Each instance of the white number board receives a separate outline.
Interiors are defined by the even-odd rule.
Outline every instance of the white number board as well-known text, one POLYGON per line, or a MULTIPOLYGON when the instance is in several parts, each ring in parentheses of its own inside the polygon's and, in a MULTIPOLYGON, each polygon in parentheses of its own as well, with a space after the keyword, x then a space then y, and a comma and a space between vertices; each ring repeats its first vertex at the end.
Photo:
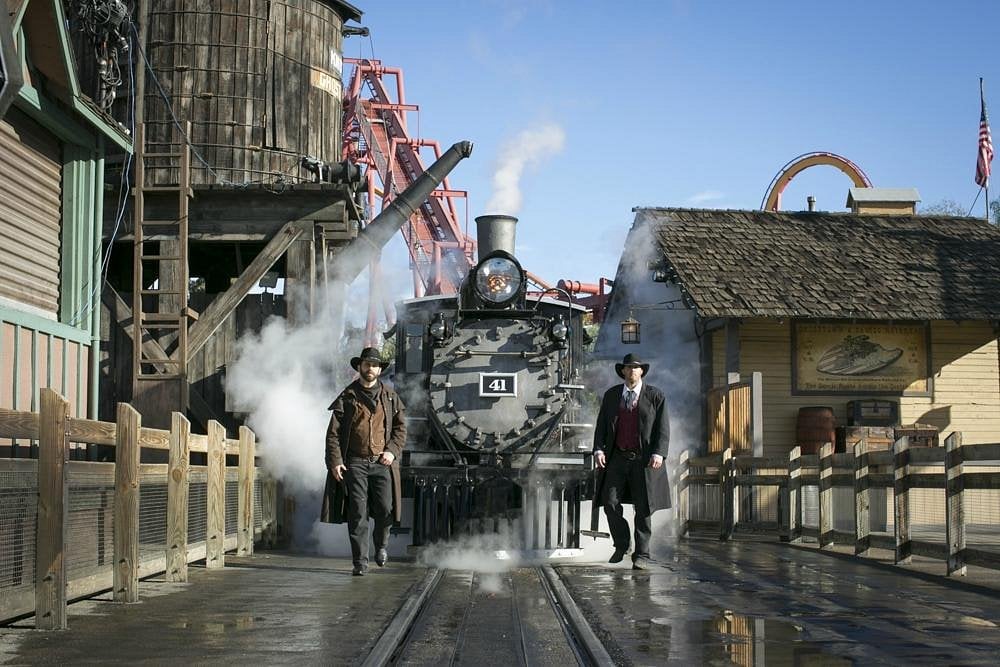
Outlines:
POLYGON ((515 373, 480 373, 479 380, 479 397, 492 397, 513 396, 517 396, 517 377, 515 373))

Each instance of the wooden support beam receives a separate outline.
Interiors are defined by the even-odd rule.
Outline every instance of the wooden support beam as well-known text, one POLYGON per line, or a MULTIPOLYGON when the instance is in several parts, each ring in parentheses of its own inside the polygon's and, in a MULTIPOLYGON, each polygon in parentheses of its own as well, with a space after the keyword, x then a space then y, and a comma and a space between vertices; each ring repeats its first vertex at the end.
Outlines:
POLYGON ((681 452, 679 463, 678 504, 678 518, 680 523, 679 530, 679 536, 682 537, 686 535, 688 530, 688 523, 690 516, 689 501, 690 497, 689 480, 690 471, 689 460, 690 455, 688 450, 681 452))
POLYGON ((826 443, 821 446, 819 462, 819 547, 824 548, 833 544, 833 443, 826 443))
POLYGON ((138 550, 140 482, 139 476, 141 415, 127 403, 118 403, 115 464, 114 530, 113 598, 115 602, 138 603, 138 550))
POLYGON ((285 225, 269 242, 226 292, 216 297, 190 328, 188 334, 188 356, 194 355, 199 351, 228 316, 238 305, 249 291, 283 254, 305 231, 300 224, 292 222, 285 225))
POLYGON ((719 483, 721 503, 720 540, 725 541, 732 537, 735 526, 734 508, 735 498, 733 479, 733 453, 731 447, 727 446, 722 453, 722 459, 719 470, 719 483))
POLYGON ((52 389, 41 389, 41 405, 39 421, 39 449, 37 469, 38 489, 36 522, 37 528, 35 562, 35 602, 36 628, 50 630, 67 628, 66 554, 68 497, 67 471, 69 402, 52 389))
POLYGON ((871 544, 870 535, 870 511, 871 495, 870 488, 868 450, 866 440, 862 440, 854 445, 854 466, 855 474, 854 478, 855 522, 855 555, 862 556, 869 556, 871 544))
POLYGON ((945 440, 946 454, 946 540, 948 548, 947 571, 948 576, 965 576, 967 572, 965 560, 966 540, 964 502, 965 481, 963 477, 964 465, 962 433, 955 431, 945 440))
POLYGON ((912 548, 910 525, 909 491, 908 486, 909 478, 909 449, 908 438, 904 436, 894 442, 892 449, 893 457, 894 500, 895 522, 895 563, 900 564, 907 564, 911 562, 912 548))
POLYGON ((762 372, 756 371, 751 374, 751 451, 754 457, 764 457, 763 442, 763 401, 762 372))
MULTIPOLYGON (((122 330, 131 338, 133 334, 132 321, 132 309, 110 285, 106 285, 102 295, 102 300, 113 314, 122 330)), ((188 408, 196 419, 207 429, 208 423, 213 419, 220 419, 218 415, 198 391, 193 387, 189 387, 188 400, 188 408)), ((157 342, 145 336, 142 345, 144 358, 168 358, 167 353, 157 342)), ((155 369, 161 372, 169 372, 168 366, 160 366, 155 369)))
POLYGON ((239 430, 239 445, 240 449, 238 475, 238 500, 237 555, 248 556, 253 555, 254 537, 254 487, 255 465, 255 433, 246 426, 241 426, 239 430))
POLYGON ((226 433, 224 427, 218 422, 213 420, 209 423, 208 432, 207 502, 206 569, 220 568, 224 567, 225 517, 225 443, 226 433))
POLYGON ((790 451, 788 468, 789 472, 788 515, 789 539, 790 543, 800 543, 802 539, 801 494, 801 448, 797 446, 790 451))
POLYGON ((190 422, 181 414, 175 411, 172 415, 168 469, 167 512, 166 580, 173 582, 186 582, 188 576, 187 569, 189 474, 189 446, 190 422))

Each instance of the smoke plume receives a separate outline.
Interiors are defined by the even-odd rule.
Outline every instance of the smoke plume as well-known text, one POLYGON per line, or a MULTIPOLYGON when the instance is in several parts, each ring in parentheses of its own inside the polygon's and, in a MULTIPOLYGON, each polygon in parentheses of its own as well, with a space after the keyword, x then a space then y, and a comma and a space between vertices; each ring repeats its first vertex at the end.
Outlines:
POLYGON ((526 168, 536 166, 549 156, 559 153, 563 149, 565 142, 565 134, 562 128, 555 124, 550 124, 534 129, 524 130, 508 141, 502 146, 493 178, 493 193, 485 208, 488 213, 516 215, 522 206, 522 197, 520 189, 520 180, 526 168))

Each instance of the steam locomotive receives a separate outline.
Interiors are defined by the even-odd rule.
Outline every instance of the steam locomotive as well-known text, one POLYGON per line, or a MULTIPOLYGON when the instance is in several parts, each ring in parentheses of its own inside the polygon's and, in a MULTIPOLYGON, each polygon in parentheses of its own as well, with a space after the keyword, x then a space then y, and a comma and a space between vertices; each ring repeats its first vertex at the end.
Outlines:
MULTIPOLYGON (((476 219, 480 262, 470 270, 458 294, 416 298, 396 304, 397 322, 387 336, 396 338, 394 384, 407 407, 408 439, 402 462, 404 495, 412 501, 411 543, 417 546, 467 533, 501 534, 506 544, 530 551, 578 550, 581 531, 581 503, 593 496, 590 424, 581 423, 583 386, 579 384, 583 361, 585 309, 566 300, 528 295, 526 273, 514 255, 515 217, 485 216, 476 219)), ((457 142, 360 231, 356 239, 339 254, 338 277, 347 285, 361 272, 459 162, 472 154, 472 142, 457 142)))
POLYGON ((468 274, 458 294, 416 298, 396 304, 397 323, 389 335, 395 335, 395 384, 408 408, 408 439, 403 460, 404 496, 412 499, 412 543, 417 546, 467 533, 507 533, 520 548, 528 550, 579 549, 581 501, 592 499, 590 424, 581 423, 583 385, 579 384, 584 355, 583 308, 566 300, 528 294, 526 273, 514 255, 515 217, 494 215, 477 217, 479 262, 468 274))

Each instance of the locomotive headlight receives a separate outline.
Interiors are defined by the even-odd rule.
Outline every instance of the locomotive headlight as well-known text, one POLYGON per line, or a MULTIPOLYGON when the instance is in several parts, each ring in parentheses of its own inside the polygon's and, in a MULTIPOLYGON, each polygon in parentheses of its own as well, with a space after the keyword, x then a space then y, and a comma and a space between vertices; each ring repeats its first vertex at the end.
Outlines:
POLYGON ((429 328, 429 332, 432 337, 437 340, 442 340, 446 337, 447 329, 445 322, 439 313, 430 324, 429 328))
POLYGON ((563 321, 559 320, 550 326, 550 334, 553 340, 559 341, 563 341, 566 339, 568 332, 568 327, 563 321))
POLYGON ((505 257, 494 257, 487 260, 480 265, 476 277, 476 289, 481 298, 495 304, 501 304, 507 302, 517 294, 522 282, 521 271, 515 262, 505 257))

